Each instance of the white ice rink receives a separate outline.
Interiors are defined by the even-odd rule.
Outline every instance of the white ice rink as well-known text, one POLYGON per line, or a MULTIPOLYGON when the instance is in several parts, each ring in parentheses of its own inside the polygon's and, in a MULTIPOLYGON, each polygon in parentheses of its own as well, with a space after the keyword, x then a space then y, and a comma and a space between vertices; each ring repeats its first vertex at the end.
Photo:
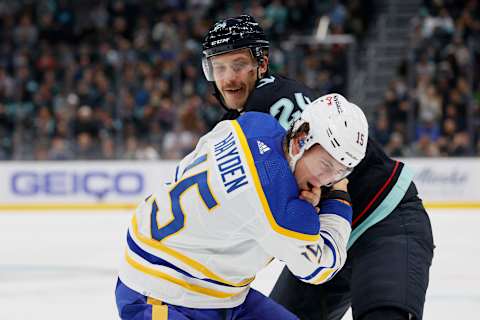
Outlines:
MULTIPOLYGON (((116 267, 122 252, 122 243, 125 233, 129 214, 103 213, 82 214, 78 213, 0 213, 0 320, 18 320, 45 319, 54 320, 117 319, 113 293, 116 279, 116 267)), ((480 297, 480 212, 472 210, 464 211, 440 210, 430 211, 436 247, 425 311, 424 319, 429 320, 454 319, 479 319, 480 297)), ((274 264, 257 277, 255 286, 268 295, 280 269, 280 265, 274 264)), ((352 319, 347 315, 344 319, 352 319)))

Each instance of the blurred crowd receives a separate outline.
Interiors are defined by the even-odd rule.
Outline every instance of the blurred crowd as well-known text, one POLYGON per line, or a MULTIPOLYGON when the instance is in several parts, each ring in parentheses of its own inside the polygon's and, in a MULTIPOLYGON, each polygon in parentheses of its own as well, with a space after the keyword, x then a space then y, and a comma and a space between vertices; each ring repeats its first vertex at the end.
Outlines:
POLYGON ((475 0, 465 1, 425 1, 424 5, 416 18, 412 20, 412 32, 411 55, 398 78, 393 81, 385 94, 384 103, 377 108, 373 135, 385 146, 386 151, 391 155, 399 157, 409 156, 420 157, 451 156, 474 156, 480 154, 480 80, 480 3, 475 0))
MULTIPOLYGON (((352 34, 359 40, 364 36, 374 10, 370 1, 260 0, 241 1, 185 0, 153 1, 128 0, 94 1, 41 0, 0 1, 0 160, 140 159, 144 160, 181 158, 193 148, 199 137, 215 124, 223 111, 212 94, 210 84, 204 79, 201 69, 201 42, 208 29, 217 19, 247 13, 259 18, 272 42, 270 53, 272 71, 286 74, 299 67, 296 76, 322 94, 333 91, 344 92, 346 78, 345 45, 322 46, 320 56, 317 47, 309 45, 295 48, 295 56, 283 41, 293 35, 312 34, 321 15, 329 16, 331 34, 352 34)), ((472 138, 467 127, 469 97, 472 90, 479 91, 478 71, 474 79, 468 78, 468 68, 478 68, 478 59, 466 45, 477 38, 480 23, 476 1, 461 5, 451 0, 449 8, 427 3, 415 24, 413 34, 415 80, 400 77, 394 81, 385 95, 385 103, 378 108, 373 133, 393 156, 471 155, 474 151, 466 147, 472 138), (415 117, 416 128, 408 128, 409 118, 415 117)))
MULTIPOLYGON (((292 1, 251 1, 235 2, 202 0, 180 1, 78 1, 47 0, 43 1, 0 1, 1 46, 0 51, 0 159, 45 160, 84 159, 177 159, 192 149, 198 138, 216 122, 222 110, 212 96, 210 86, 203 76, 201 69, 201 42, 208 29, 218 18, 249 13, 261 19, 272 43, 272 70, 280 72, 285 71, 285 53, 277 43, 286 34, 304 34, 313 30, 318 15, 331 11, 340 30, 346 19, 346 8, 334 1, 319 4, 314 0, 292 1)), ((322 63, 324 70, 336 68, 328 57, 322 63)), ((361 20, 352 28, 352 32, 361 32, 361 20)), ((336 84, 343 85, 343 79, 336 84)))

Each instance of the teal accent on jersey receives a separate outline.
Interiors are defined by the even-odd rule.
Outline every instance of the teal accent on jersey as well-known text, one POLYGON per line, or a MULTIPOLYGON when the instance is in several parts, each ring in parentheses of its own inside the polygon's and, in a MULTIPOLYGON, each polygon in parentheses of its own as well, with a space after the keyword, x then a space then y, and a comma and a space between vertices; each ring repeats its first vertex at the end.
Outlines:
POLYGON ((409 168, 405 165, 396 183, 392 189, 386 197, 368 217, 357 227, 353 230, 350 236, 347 248, 348 250, 354 243, 367 229, 386 218, 397 206, 401 201, 405 194, 412 181, 414 176, 414 172, 409 168))

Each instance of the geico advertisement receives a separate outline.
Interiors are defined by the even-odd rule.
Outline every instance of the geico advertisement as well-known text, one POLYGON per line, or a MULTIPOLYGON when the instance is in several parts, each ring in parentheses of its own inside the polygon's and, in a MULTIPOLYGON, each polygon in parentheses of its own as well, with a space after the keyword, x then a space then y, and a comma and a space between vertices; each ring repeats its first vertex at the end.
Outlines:
MULTIPOLYGON (((8 205, 37 204, 127 204, 131 207, 156 190, 160 184, 170 180, 174 174, 177 162, 171 161, 156 161, 152 162, 130 161, 107 162, 103 161, 73 161, 71 162, 0 162, 0 209, 17 208, 8 205)), ((403 160, 415 173, 414 180, 418 188, 420 197, 425 201, 431 203, 480 203, 480 160, 473 158, 408 158, 403 160)))
POLYGON ((421 198, 426 201, 446 202, 451 201, 480 201, 480 165, 479 159, 471 158, 442 158, 436 159, 426 158, 402 159, 415 173, 414 181, 417 186, 421 198))
POLYGON ((90 162, 52 162, 32 163, 28 162, 10 163, 0 163, 0 203, 29 202, 65 202, 69 201, 78 202, 136 202, 143 197, 155 191, 155 186, 163 183, 173 176, 175 164, 170 162, 156 162, 152 163, 136 162, 113 162, 94 161, 90 162))

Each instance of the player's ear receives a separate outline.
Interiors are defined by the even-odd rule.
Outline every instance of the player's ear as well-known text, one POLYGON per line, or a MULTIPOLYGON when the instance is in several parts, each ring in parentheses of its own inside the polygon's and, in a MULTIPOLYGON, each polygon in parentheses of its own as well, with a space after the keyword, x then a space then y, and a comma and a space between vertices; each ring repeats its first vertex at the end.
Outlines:
POLYGON ((268 68, 269 58, 267 55, 264 55, 262 61, 262 62, 259 66, 259 67, 260 78, 264 78, 263 77, 266 73, 268 68))
POLYGON ((294 156, 298 154, 305 143, 305 141, 303 137, 299 136, 296 136, 291 139, 293 139, 292 148, 292 155, 294 155, 294 156))

